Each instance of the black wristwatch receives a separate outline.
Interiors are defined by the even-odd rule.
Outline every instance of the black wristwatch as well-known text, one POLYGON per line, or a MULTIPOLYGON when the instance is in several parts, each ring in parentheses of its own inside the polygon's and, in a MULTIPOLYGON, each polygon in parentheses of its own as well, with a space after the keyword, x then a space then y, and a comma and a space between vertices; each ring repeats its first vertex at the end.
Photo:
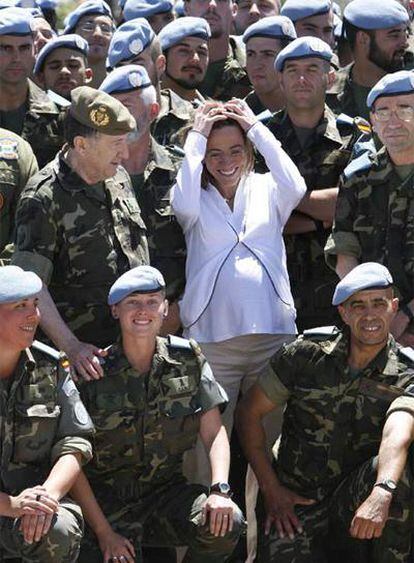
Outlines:
POLYGON ((229 498, 231 498, 233 494, 229 484, 227 483, 223 483, 219 482, 211 485, 209 490, 209 494, 216 493, 220 494, 229 498))
POLYGON ((397 483, 394 480, 390 479, 385 479, 385 480, 375 483, 374 487, 379 487, 391 493, 394 493, 397 487, 397 483))

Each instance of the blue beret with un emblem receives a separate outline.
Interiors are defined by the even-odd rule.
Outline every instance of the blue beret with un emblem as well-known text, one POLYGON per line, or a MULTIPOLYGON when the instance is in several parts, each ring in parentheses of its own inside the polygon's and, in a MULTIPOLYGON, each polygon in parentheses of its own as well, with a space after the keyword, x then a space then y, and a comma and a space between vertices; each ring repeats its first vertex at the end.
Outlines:
POLYGON ((112 19, 112 14, 110 6, 103 0, 88 0, 82 3, 74 10, 68 16, 65 21, 65 27, 63 33, 65 34, 73 32, 81 18, 87 15, 96 14, 104 15, 108 16, 112 19))
POLYGON ((9 35, 22 36, 32 34, 32 23, 33 17, 29 10, 18 7, 11 7, 0 10, 0 35, 9 35))
POLYGON ((108 305, 115 305, 132 293, 154 293, 165 289, 165 281, 161 273, 156 269, 150 266, 138 266, 120 276, 110 289, 108 297, 108 305))
POLYGON ((249 39, 253 37, 270 37, 278 39, 288 39, 293 40, 297 38, 296 31, 292 21, 288 17, 282 16, 270 16, 261 19, 248 27, 245 31, 242 37, 244 43, 246 44, 249 39))
POLYGON ((349 272, 337 285, 333 297, 332 304, 336 306, 343 303, 354 294, 362 290, 378 288, 387 288, 393 284, 393 279, 388 269, 381 264, 374 262, 367 262, 359 265, 349 272))
POLYGON ((47 57, 55 50, 61 48, 65 48, 78 51, 87 57, 89 49, 87 41, 82 37, 76 34, 68 34, 60 36, 54 38, 44 45, 37 56, 34 68, 34 74, 41 72, 47 57))
POLYGON ((362 29, 370 30, 381 29, 386 29, 403 24, 408 24, 409 20, 409 16, 407 10, 396 0, 379 1, 377 0, 354 0, 345 7, 343 15, 344 19, 356 27, 362 29))
POLYGON ((130 60, 138 55, 148 47, 155 37, 155 34, 147 20, 143 18, 136 18, 121 25, 114 33, 110 43, 107 59, 107 66, 111 68, 116 67, 119 63, 130 60))
POLYGON ((167 12, 172 10, 173 6, 173 2, 170 0, 126 0, 123 10, 123 16, 126 21, 140 17, 141 18, 147 18, 156 14, 167 12))
POLYGON ((211 32, 209 24, 204 18, 196 17, 188 17, 190 16, 177 19, 169 23, 162 29, 158 35, 161 45, 163 51, 181 42, 185 37, 196 36, 208 41, 211 35, 211 32))
POLYGON ((294 22, 298 21, 305 18, 328 13, 332 8, 332 4, 331 0, 286 0, 281 9, 280 14, 289 18, 294 22))
POLYGON ((378 81, 368 94, 367 101, 367 106, 371 109, 378 97, 401 95, 414 93, 414 71, 409 71, 403 70, 394 73, 388 74, 378 81))
POLYGON ((283 49, 277 56, 275 62, 275 69, 281 72, 283 69, 285 62, 289 60, 316 57, 330 62, 333 55, 332 49, 327 43, 316 37, 301 37, 296 39, 283 49))
POLYGON ((28 298, 37 294, 42 290, 42 279, 36 274, 29 271, 24 271, 22 268, 12 265, 0 267, 0 304, 13 302, 28 298))
POLYGON ((139 65, 125 65, 112 70, 106 77, 98 89, 100 90, 112 95, 112 94, 146 88, 146 87, 151 86, 151 82, 145 68, 139 65))
POLYGON ((0 10, 7 9, 5 8, 19 7, 20 5, 20 1, 18 0, 0 0, 0 10))

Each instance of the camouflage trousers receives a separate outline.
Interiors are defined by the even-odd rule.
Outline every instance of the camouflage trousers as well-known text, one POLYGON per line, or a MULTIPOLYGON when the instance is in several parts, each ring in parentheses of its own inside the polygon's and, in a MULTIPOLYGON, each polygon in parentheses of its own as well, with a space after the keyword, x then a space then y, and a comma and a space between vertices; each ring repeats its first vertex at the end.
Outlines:
POLYGON ((377 458, 373 458, 359 467, 343 480, 333 493, 317 504, 306 507, 296 507, 296 512, 303 527, 303 533, 295 536, 294 540, 279 537, 276 531, 272 530, 269 536, 265 536, 263 523, 265 515, 262 499, 258 502, 257 511, 260 528, 258 543, 258 562, 265 563, 408 563, 410 559, 413 524, 413 513, 412 472, 407 466, 394 494, 387 523, 380 538, 371 540, 360 540, 352 538, 348 532, 356 510, 369 495, 376 481, 377 469, 377 458))
POLYGON ((49 531, 40 541, 31 544, 25 543, 23 536, 19 529, 20 520, 0 516, 0 561, 3 554, 6 561, 8 557, 18 558, 25 562, 36 563, 75 563, 78 558, 81 540, 83 533, 83 519, 80 507, 69 499, 62 499, 49 531))
MULTIPOLYGON (((142 546, 189 546, 183 563, 218 563, 225 562, 234 549, 245 526, 244 518, 240 510, 235 506, 233 531, 222 537, 215 537, 209 531, 208 525, 201 526, 201 509, 207 497, 205 487, 181 483, 170 485, 166 488, 154 487, 151 493, 140 499, 124 501, 120 498, 98 498, 102 509, 115 532, 129 539, 134 545, 136 554, 135 562, 143 563, 142 546)), ((99 546, 93 534, 87 529, 81 547, 79 563, 101 563, 103 559, 99 546)))

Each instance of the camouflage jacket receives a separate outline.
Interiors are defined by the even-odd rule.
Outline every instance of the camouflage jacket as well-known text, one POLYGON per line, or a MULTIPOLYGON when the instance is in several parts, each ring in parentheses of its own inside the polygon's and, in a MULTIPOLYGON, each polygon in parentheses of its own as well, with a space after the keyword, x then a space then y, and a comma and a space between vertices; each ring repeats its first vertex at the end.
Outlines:
MULTIPOLYGON (((363 133, 360 129, 359 121, 345 117, 337 118, 326 105, 325 111, 311 138, 305 147, 301 146, 290 118, 285 110, 276 113, 266 125, 281 143, 283 148, 295 163, 305 180, 308 191, 337 187, 339 183, 339 179, 350 158, 354 143, 363 133)), ((337 280, 336 274, 327 268, 324 258, 324 248, 329 232, 322 227, 316 231, 301 234, 285 236, 288 269, 292 291, 298 315, 298 324, 300 330, 334 322, 335 312, 330 303, 337 280)), ((370 126, 364 122, 364 126, 370 126)))
POLYGON ((244 100, 248 105, 255 115, 259 115, 267 109, 260 100, 256 92, 252 91, 246 96, 244 100))
POLYGON ((89 440, 93 432, 93 426, 89 416, 79 397, 77 390, 72 380, 67 362, 54 359, 48 354, 38 351, 34 342, 33 347, 22 353, 14 374, 9 379, 0 379, 0 490, 14 495, 29 487, 43 483, 56 460, 63 455, 80 452, 85 462, 92 458, 92 448, 89 440))
POLYGON ((150 263, 163 273, 167 286, 167 298, 172 301, 176 300, 184 290, 186 250, 184 235, 172 209, 170 200, 171 196, 171 189, 175 182, 177 173, 181 163, 182 157, 179 151, 163 147, 152 138, 151 145, 151 150, 147 165, 142 175, 131 175, 132 185, 141 210, 142 217, 147 228, 147 236, 149 249, 150 263))
POLYGON ((399 176, 384 147, 376 154, 364 155, 355 161, 348 167, 341 183, 332 233, 328 240, 325 250, 327 262, 333 269, 336 265, 336 255, 341 254, 353 256, 361 262, 372 261, 379 262, 389 267, 403 303, 410 301, 414 296, 414 169, 404 181, 399 176), (347 172, 352 168, 353 172, 347 172))
POLYGON ((209 64, 205 78, 199 89, 202 94, 215 100, 226 101, 234 97, 243 99, 252 89, 247 74, 242 65, 238 57, 238 48, 234 41, 233 42, 230 37, 229 48, 226 58, 213 62, 209 64))
POLYGON ((178 132, 183 128, 191 124, 193 119, 194 109, 193 104, 182 98, 171 89, 163 89, 161 92, 161 98, 160 111, 158 116, 151 126, 151 133, 157 142, 163 146, 180 144, 180 138, 178 132))
POLYGON ((275 465, 277 475, 283 484, 302 495, 319 500, 334 490, 340 481, 359 465, 378 454, 384 424, 388 415, 397 410, 406 410, 414 415, 414 352, 410 349, 402 349, 390 335, 388 342, 371 363, 357 374, 352 374, 348 365, 349 331, 341 332, 336 331, 330 336, 314 334, 299 337, 294 343, 284 346, 272 359, 266 371, 259 380, 259 385, 274 404, 282 406, 287 402, 283 423, 281 441, 275 465))
POLYGON ((106 499, 114 495, 124 498, 182 479, 182 460, 184 452, 193 447, 198 434, 201 413, 225 403, 225 398, 197 344, 171 335, 168 339, 157 337, 156 348, 149 373, 141 374, 131 367, 119 342, 110 348, 103 367, 105 374, 103 378, 89 383, 82 381, 80 393, 96 427, 94 458, 86 471, 99 502, 106 506, 106 499))
POLYGON ((0 253, 4 251, 5 246, 12 241, 12 232, 14 225, 14 218, 17 200, 21 192, 31 176, 38 171, 38 166, 32 150, 29 144, 17 135, 5 129, 0 128, 0 253))
POLYGON ((25 117, 23 128, 20 134, 31 146, 35 154, 40 168, 51 162, 64 144, 63 133, 63 114, 50 99, 45 92, 29 79, 28 106, 28 110, 25 117))
POLYGON ((12 259, 13 263, 38 274, 49 287, 50 292, 62 317, 78 338, 104 346, 110 344, 117 335, 117 329, 106 303, 109 288, 121 274, 134 267, 149 262, 145 228, 128 174, 121 166, 114 177, 95 185, 87 185, 67 164, 63 153, 59 153, 56 159, 31 179, 23 192, 17 208, 15 250, 12 259))

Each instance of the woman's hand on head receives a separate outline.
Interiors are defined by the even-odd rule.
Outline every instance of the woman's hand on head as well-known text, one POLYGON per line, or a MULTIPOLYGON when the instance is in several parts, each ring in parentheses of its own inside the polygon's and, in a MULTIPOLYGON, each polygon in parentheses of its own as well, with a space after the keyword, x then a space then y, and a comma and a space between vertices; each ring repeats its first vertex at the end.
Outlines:
POLYGON ((227 119, 229 117, 224 110, 223 105, 217 102, 207 102, 202 106, 201 106, 195 111, 194 118, 193 130, 198 132, 207 137, 208 137, 211 131, 212 127, 215 122, 227 119))
POLYGON ((224 104, 225 112, 227 118, 231 118, 238 122, 245 132, 247 132, 258 121, 257 117, 245 101, 240 99, 234 98, 224 104))

